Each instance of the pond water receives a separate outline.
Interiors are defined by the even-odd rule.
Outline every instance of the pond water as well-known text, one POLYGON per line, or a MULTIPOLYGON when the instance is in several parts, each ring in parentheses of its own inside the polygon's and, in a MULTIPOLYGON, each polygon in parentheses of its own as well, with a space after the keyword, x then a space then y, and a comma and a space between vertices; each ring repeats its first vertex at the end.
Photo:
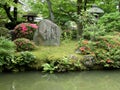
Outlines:
POLYGON ((0 73, 0 90, 120 90, 120 71, 118 70, 116 71, 91 71, 73 72, 61 73, 53 74, 49 74, 37 72, 33 72, 17 73, 0 73))

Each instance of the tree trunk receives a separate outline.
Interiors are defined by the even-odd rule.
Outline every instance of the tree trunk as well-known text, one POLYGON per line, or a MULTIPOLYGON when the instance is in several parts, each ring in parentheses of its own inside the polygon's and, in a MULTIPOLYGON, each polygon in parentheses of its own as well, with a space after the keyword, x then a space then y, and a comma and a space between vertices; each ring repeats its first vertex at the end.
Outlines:
MULTIPOLYGON (((17 21, 17 7, 14 7, 14 20, 17 21)), ((17 4, 18 2, 18 0, 14 0, 14 3, 17 4)))
MULTIPOLYGON (((82 22, 78 21, 77 24, 78 29, 77 32, 77 38, 79 39, 82 35, 83 30, 82 29, 83 27, 82 22)), ((77 13, 79 17, 81 15, 82 7, 82 0, 77 0, 77 13)))
POLYGON ((3 7, 6 13, 8 18, 9 18, 11 22, 14 22, 14 18, 12 16, 10 12, 10 8, 6 3, 3 7))
POLYGON ((82 6, 82 0, 77 0, 77 14, 80 15, 81 14, 82 6))
MULTIPOLYGON (((17 20, 17 7, 14 7, 13 15, 10 11, 10 6, 6 3, 7 4, 3 5, 3 7, 6 13, 8 18, 9 18, 11 22, 16 22, 17 20)), ((18 2, 18 0, 14 0, 14 3, 17 4, 18 2)))
POLYGON ((48 4, 49 14, 50 20, 54 22, 54 16, 52 8, 52 5, 50 0, 46 0, 48 4))
POLYGON ((87 4, 87 0, 84 0, 84 11, 86 11, 87 4))

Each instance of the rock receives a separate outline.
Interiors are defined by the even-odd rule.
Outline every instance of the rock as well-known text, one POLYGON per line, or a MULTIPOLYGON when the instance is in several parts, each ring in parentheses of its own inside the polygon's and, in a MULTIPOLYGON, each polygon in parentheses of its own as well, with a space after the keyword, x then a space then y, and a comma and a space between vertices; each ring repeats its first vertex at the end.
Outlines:
POLYGON ((95 60, 94 56, 89 55, 85 55, 82 62, 86 67, 91 68, 95 65, 95 60))
POLYGON ((75 51, 76 54, 81 54, 82 53, 78 47, 75 51))
POLYGON ((56 24, 49 20, 45 19, 41 21, 38 26, 38 30, 36 30, 36 32, 34 34, 33 41, 38 45, 45 45, 52 46, 56 46, 60 45, 60 41, 61 31, 60 26, 59 28, 56 24))
POLYGON ((72 30, 77 30, 77 26, 76 22, 72 21, 67 21, 65 24, 65 27, 66 25, 67 29, 72 30))
POLYGON ((79 60, 79 58, 77 56, 70 54, 68 58, 74 60, 79 60))

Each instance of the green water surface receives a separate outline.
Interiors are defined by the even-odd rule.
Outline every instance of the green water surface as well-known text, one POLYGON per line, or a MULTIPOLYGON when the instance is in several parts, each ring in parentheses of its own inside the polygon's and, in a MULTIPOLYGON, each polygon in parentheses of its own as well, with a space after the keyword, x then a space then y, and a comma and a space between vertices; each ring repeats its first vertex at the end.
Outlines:
POLYGON ((15 73, 0 73, 0 90, 120 90, 120 72, 119 70, 115 71, 109 71, 105 70, 107 71, 91 71, 73 72, 61 73, 53 74, 49 74, 37 72, 33 72, 15 73))

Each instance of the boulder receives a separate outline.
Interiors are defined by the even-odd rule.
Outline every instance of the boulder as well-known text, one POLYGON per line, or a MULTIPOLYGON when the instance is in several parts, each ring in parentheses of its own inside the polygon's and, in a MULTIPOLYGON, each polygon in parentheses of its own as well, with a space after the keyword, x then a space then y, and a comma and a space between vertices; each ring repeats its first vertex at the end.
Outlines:
POLYGON ((34 34, 33 41, 38 45, 43 45, 52 46, 56 46, 60 45, 60 41, 61 31, 60 27, 56 25, 56 24, 49 20, 45 19, 41 21, 40 22, 38 26, 38 30, 36 30, 36 32, 34 34))
POLYGON ((67 21, 65 24, 65 25, 68 30, 77 30, 77 26, 76 22, 72 21, 67 21))
POLYGON ((85 66, 88 68, 93 68, 93 65, 94 67, 96 60, 95 62, 95 57, 91 55, 86 55, 82 58, 84 59, 81 61, 84 65, 85 66))

